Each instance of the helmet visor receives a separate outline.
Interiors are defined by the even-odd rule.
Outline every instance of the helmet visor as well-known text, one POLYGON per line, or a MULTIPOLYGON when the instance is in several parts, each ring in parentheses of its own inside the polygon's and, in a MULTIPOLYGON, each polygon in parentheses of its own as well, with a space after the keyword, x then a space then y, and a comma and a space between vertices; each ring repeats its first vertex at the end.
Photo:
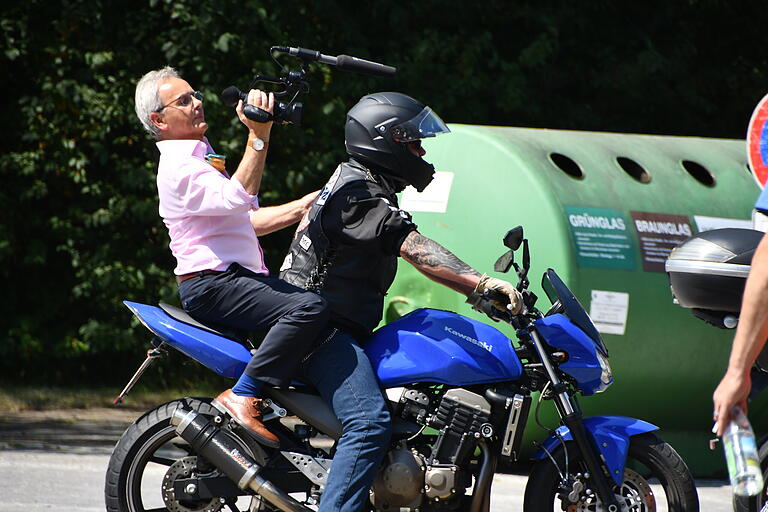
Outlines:
POLYGON ((411 119, 393 127, 391 133, 394 141, 402 143, 411 142, 428 137, 433 137, 442 133, 450 133, 449 129, 438 115, 428 107, 424 107, 420 113, 411 119))

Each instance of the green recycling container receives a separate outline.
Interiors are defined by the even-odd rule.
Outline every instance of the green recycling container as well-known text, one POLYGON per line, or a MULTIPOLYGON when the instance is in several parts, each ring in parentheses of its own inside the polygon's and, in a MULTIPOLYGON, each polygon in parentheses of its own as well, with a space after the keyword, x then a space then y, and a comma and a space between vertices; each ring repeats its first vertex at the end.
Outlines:
MULTIPOLYGON (((580 400, 586 415, 613 414, 640 418, 660 426, 662 435, 685 459, 697 477, 722 476, 726 470, 721 448, 710 452, 712 393, 726 366, 733 332, 720 330, 695 318, 690 311, 674 305, 663 263, 672 247, 696 232, 723 227, 751 227, 751 210, 760 189, 748 170, 744 140, 732 140, 463 125, 450 125, 451 133, 425 140, 426 158, 436 166, 436 179, 421 195, 411 188, 402 193, 401 206, 412 213, 421 233, 437 241, 478 270, 517 283, 515 272, 503 275, 493 273, 493 262, 506 250, 500 240, 511 227, 522 225, 530 245, 532 266, 529 276, 533 290, 539 297, 539 309, 546 310, 550 304, 539 286, 542 273, 550 267, 555 269, 590 313, 607 344, 615 382, 605 393, 580 400)), ((462 296, 430 281, 401 259, 398 275, 385 301, 385 322, 419 307, 431 307, 455 311, 480 320, 491 321, 465 305, 462 296)), ((768 410, 765 397, 754 402, 749 413, 758 434, 768 433, 768 410)), ((528 445, 549 435, 534 423, 533 405, 526 436, 528 445)), ((558 425, 552 404, 542 404, 541 421, 552 429, 558 425)), ((496 324, 508 336, 515 337, 510 326, 496 324)))

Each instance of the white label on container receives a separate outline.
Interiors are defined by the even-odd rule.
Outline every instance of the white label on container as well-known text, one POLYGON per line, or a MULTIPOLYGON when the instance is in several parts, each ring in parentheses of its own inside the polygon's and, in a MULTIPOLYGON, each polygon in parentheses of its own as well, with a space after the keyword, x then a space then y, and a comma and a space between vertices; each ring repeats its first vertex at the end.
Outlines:
POLYGON ((748 220, 729 218, 702 216, 695 215, 694 218, 699 232, 707 231, 715 229, 730 228, 735 228, 752 229, 752 221, 748 220))
POLYGON ((406 187, 402 195, 400 203, 400 207, 404 210, 411 212, 422 212, 445 213, 446 211, 454 176, 454 172, 441 171, 435 172, 433 181, 420 193, 411 186, 406 187))
POLYGON ((624 292, 607 291, 599 290, 592 290, 591 295, 590 315, 598 331, 602 333, 611 334, 624 335, 628 311, 629 294, 624 292))

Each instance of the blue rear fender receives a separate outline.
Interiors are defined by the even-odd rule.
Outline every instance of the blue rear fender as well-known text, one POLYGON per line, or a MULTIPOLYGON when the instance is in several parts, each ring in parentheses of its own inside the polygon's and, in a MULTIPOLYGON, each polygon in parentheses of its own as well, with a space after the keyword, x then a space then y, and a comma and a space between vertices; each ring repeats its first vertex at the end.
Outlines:
MULTIPOLYGON (((620 416, 594 416, 583 419, 584 427, 592 437, 606 464, 615 483, 621 485, 631 437, 637 435, 658 430, 657 426, 639 419, 620 416)), ((561 444, 561 438, 565 441, 573 441, 569 428, 562 426, 557 429, 558 435, 551 436, 543 443, 543 447, 534 454, 533 459, 542 459, 547 458, 546 451, 551 453, 561 444)))
POLYGON ((122 301, 146 327, 166 343, 186 355, 223 376, 231 378, 238 378, 244 370, 251 357, 250 351, 236 341, 223 337, 176 320, 159 308, 154 306, 128 301, 122 301))

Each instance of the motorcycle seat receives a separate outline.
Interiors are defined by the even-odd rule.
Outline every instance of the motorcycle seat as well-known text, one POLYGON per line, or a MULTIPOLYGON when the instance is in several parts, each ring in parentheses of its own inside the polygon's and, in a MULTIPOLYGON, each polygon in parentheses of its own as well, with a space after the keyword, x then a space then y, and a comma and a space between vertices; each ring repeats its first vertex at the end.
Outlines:
POLYGON ((214 327, 202 323, 196 320, 182 309, 166 303, 160 302, 159 307, 167 314, 173 318, 181 322, 217 335, 237 342, 246 345, 247 343, 247 334, 246 332, 221 326, 214 327))

